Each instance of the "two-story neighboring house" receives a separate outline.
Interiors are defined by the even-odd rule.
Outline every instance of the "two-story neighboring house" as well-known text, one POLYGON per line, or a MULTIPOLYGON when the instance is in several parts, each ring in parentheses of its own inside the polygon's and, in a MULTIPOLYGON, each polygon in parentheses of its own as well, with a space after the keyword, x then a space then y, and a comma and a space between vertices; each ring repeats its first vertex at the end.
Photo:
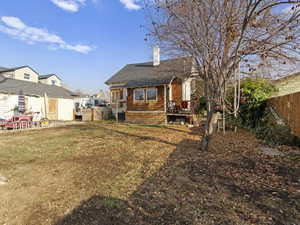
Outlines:
POLYGON ((61 81, 59 77, 53 74, 45 76, 40 76, 38 72, 37 72, 29 66, 22 66, 20 67, 8 68, 0 67, 0 118, 5 119, 9 119, 14 115, 20 113, 33 113, 40 112, 42 116, 51 120, 73 120, 74 113, 74 103, 73 99, 74 95, 71 91, 61 87, 61 81), (20 112, 20 96, 25 99, 25 111, 20 112))
POLYGON ((55 85, 60 87, 62 86, 62 82, 60 78, 55 74, 51 74, 47 75, 43 75, 39 76, 39 81, 42 83, 50 85, 55 85))
POLYGON ((132 64, 127 65, 105 82, 110 88, 110 104, 114 113, 121 112, 125 113, 125 120, 129 122, 146 123, 163 123, 171 121, 178 121, 191 122, 193 113, 193 100, 192 96, 195 88, 195 81, 197 78, 197 74, 194 69, 192 57, 178 58, 160 61, 159 48, 154 48, 154 57, 153 62, 149 62, 132 64))
POLYGON ((300 92, 300 74, 299 72, 294 74, 282 77, 279 79, 272 81, 274 86, 277 88, 277 92, 275 92, 273 97, 275 97, 287 95, 295 93, 300 92))
POLYGON ((38 83, 39 79, 39 74, 29 66, 20 66, 22 67, 7 68, 1 67, 0 70, 0 74, 5 77, 8 78, 18 80, 28 81, 31 82, 38 83))

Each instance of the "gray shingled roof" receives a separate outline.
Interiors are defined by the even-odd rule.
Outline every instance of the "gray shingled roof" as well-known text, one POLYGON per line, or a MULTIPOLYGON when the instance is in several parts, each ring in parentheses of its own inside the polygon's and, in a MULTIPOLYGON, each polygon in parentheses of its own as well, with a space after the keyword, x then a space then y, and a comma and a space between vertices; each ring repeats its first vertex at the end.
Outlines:
POLYGON ((24 68, 28 67, 29 68, 36 73, 38 74, 40 74, 31 67, 26 65, 27 66, 21 66, 17 67, 7 68, 2 67, 3 69, 4 70, 0 70, 0 72, 8 72, 13 71, 24 68))
POLYGON ((53 98, 63 98, 70 99, 72 98, 74 94, 70 91, 64 88, 53 85, 48 85, 40 83, 36 83, 32 82, 13 79, 2 77, 4 76, 0 75, 0 93, 17 94, 21 91, 26 95, 44 96, 44 93, 46 93, 48 97, 53 98))
POLYGON ((285 82, 291 80, 300 76, 300 72, 298 72, 296 73, 282 77, 273 81, 274 83, 278 83, 285 82))
POLYGON ((52 76, 56 76, 60 81, 61 79, 55 74, 49 74, 47 75, 40 75, 39 77, 40 81, 42 79, 47 79, 52 76))
POLYGON ((8 68, 2 67, 0 67, 0 72, 6 71, 8 68))
POLYGON ((3 75, 0 74, 0 82, 6 79, 3 75))
POLYGON ((5 72, 12 71, 23 68, 28 67, 30 66, 18 66, 20 67, 6 68, 2 68, 4 69, 0 72, 5 72))
POLYGON ((124 87, 137 87, 159 85, 168 84, 172 79, 174 77, 184 78, 189 76, 191 72, 192 62, 191 57, 187 57, 183 58, 180 58, 161 61, 160 66, 153 66, 153 62, 140 63, 127 65, 119 71, 108 80, 105 83, 108 85, 124 83, 124 87))

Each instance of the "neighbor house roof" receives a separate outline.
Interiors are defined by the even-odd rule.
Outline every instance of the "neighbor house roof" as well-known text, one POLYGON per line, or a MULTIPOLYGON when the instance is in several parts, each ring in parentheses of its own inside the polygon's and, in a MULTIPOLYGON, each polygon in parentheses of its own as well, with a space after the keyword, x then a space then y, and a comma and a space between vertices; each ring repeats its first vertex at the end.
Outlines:
POLYGON ((60 81, 61 79, 55 74, 49 74, 47 75, 41 75, 39 76, 39 80, 43 79, 47 79, 53 76, 56 76, 60 81))
POLYGON ((13 71, 24 68, 28 67, 29 68, 33 71, 38 74, 39 73, 30 67, 31 66, 25 65, 27 66, 23 66, 8 68, 3 68, 3 70, 0 70, 0 72, 8 72, 13 71))
POLYGON ((71 98, 75 95, 72 92, 64 88, 53 85, 50 85, 25 81, 7 78, 3 77, 5 76, 0 75, 0 93, 17 94, 21 91, 26 95, 44 96, 45 92, 49 98, 71 98))
POLYGON ((0 74, 0 82, 1 82, 7 78, 5 77, 0 74))
POLYGON ((128 64, 109 79, 105 83, 108 85, 116 84, 120 84, 119 87, 137 87, 159 85, 168 84, 174 77, 185 78, 191 74, 192 63, 192 59, 193 58, 189 57, 182 58, 172 59, 161 61, 159 66, 153 66, 153 62, 149 62, 133 64, 128 64))
POLYGON ((7 70, 9 68, 1 67, 0 68, 0 72, 7 70))
POLYGON ((293 79, 298 77, 300 76, 300 72, 296 73, 286 76, 283 77, 273 81, 275 84, 278 83, 284 82, 286 81, 293 80, 293 79))

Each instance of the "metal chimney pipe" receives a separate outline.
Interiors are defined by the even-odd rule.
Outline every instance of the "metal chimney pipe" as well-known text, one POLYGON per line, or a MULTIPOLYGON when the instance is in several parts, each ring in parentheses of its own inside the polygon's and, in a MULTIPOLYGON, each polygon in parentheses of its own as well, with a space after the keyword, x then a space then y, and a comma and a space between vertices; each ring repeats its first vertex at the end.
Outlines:
POLYGON ((154 46, 153 49, 153 66, 159 66, 160 64, 160 47, 158 46, 154 46))

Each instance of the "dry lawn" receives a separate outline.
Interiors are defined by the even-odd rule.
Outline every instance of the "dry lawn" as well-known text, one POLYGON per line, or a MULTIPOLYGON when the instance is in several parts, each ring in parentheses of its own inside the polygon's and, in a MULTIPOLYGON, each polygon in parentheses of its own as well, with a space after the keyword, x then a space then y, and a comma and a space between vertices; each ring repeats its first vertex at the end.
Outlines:
POLYGON ((253 224, 268 224, 283 225, 300 224, 300 184, 296 182, 300 177, 300 157, 284 148, 288 155, 284 157, 272 157, 261 155, 257 149, 259 142, 247 132, 229 133, 225 136, 219 134, 215 136, 210 153, 202 153, 197 150, 200 138, 197 132, 181 126, 162 127, 118 124, 105 122, 19 133, 0 135, 0 173, 9 179, 9 184, 0 187, 0 225, 111 225, 154 224, 158 225, 171 224, 203 225, 226 224, 248 225, 253 224))

